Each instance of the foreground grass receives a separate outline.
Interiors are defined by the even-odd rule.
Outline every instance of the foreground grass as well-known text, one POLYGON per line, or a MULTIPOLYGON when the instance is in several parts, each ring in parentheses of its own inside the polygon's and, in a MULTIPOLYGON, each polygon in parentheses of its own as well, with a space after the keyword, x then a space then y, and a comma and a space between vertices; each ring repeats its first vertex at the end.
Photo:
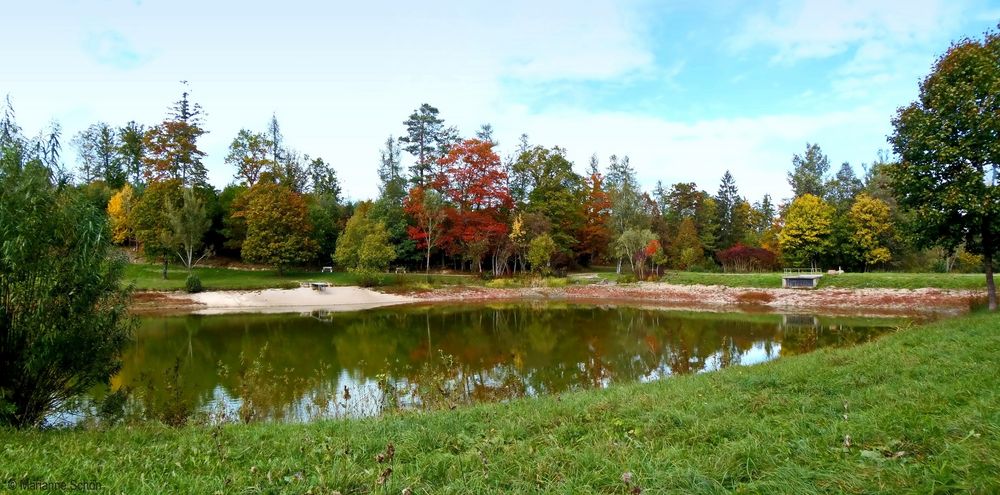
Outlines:
MULTIPOLYGON (((324 281, 333 285, 344 286, 359 285, 359 280, 355 275, 345 272, 321 273, 313 271, 291 270, 279 275, 276 270, 247 270, 212 267, 198 267, 193 270, 200 279, 205 290, 253 290, 271 288, 296 288, 303 281, 324 281)), ((162 265, 148 264, 130 264, 127 269, 125 279, 139 290, 182 290, 188 273, 185 269, 172 266, 168 273, 168 279, 162 279, 162 265)), ((474 277, 466 275, 432 275, 429 279, 425 274, 411 273, 409 274, 385 274, 382 281, 389 286, 399 286, 423 284, 429 287, 458 284, 472 284, 479 283, 474 277)))
POLYGON ((621 476, 626 472, 645 493, 722 493, 726 492, 779 493, 847 492, 851 493, 950 492, 997 493, 1000 489, 1000 315, 979 314, 900 331, 870 344, 849 349, 825 350, 755 366, 594 391, 426 414, 412 413, 375 419, 307 424, 169 428, 150 426, 94 431, 0 432, 0 480, 97 481, 107 493, 399 493, 408 486, 415 493, 630 493, 621 476), (394 458, 381 463, 375 457, 394 444, 394 458))
MULTIPOLYGON (((910 289, 927 288, 985 290, 986 286, 984 274, 906 273, 878 273, 846 273, 838 275, 825 275, 820 279, 819 288, 871 288, 910 289)), ((764 273, 744 274, 720 273, 667 272, 662 280, 669 283, 685 285, 697 284, 706 285, 719 285, 731 287, 764 288, 781 288, 782 273, 764 273)))

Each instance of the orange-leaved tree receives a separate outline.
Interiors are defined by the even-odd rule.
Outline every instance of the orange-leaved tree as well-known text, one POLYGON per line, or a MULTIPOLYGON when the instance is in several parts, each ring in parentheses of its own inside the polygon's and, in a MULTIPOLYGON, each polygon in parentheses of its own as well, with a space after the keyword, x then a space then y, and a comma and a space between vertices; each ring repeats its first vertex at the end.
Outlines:
MULTIPOLYGON (((502 167, 499 156, 494 152, 492 143, 475 139, 469 139, 452 147, 447 155, 437 162, 443 170, 434 182, 434 187, 442 192, 454 205, 445 209, 449 222, 448 236, 456 242, 467 259, 481 272, 483 256, 490 253, 495 256, 500 243, 508 233, 506 217, 513 205, 509 189, 506 184, 507 174, 502 167)), ((494 261, 494 271, 499 269, 494 261)))
POLYGON ((417 248, 425 250, 426 260, 425 271, 429 274, 430 261, 432 250, 440 245, 444 239, 445 229, 444 222, 447 217, 446 209, 447 203, 439 191, 426 189, 418 186, 413 188, 404 200, 404 210, 417 224, 408 227, 408 233, 411 239, 417 242, 417 248))

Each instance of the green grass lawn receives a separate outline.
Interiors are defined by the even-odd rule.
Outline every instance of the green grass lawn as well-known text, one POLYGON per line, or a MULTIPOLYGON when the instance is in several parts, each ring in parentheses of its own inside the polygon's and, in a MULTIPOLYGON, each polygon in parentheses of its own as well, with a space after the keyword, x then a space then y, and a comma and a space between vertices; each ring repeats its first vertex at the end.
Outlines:
MULTIPOLYGON (((205 290, 252 290, 270 288, 297 288, 302 281, 325 281, 337 286, 358 285, 358 280, 353 274, 345 272, 323 273, 312 271, 290 270, 279 276, 276 270, 249 270, 209 267, 198 267, 193 270, 199 277, 205 290)), ((124 280, 139 290, 180 290, 184 288, 187 271, 181 267, 172 265, 167 279, 162 279, 162 265, 152 264, 129 264, 124 280)), ((386 274, 383 281, 388 285, 393 286, 413 284, 428 284, 432 286, 459 284, 475 284, 481 282, 469 275, 432 275, 429 281, 426 275, 417 273, 407 274, 386 274)))
POLYGON ((1000 493, 1000 314, 977 314, 898 331, 870 344, 852 348, 823 350, 755 366, 599 390, 428 413, 408 413, 376 419, 320 422, 302 425, 262 424, 172 429, 154 425, 117 427, 104 431, 0 431, 0 481, 97 481, 105 493, 400 493, 407 487, 414 493, 630 493, 622 478, 625 472, 644 493, 1000 493), (391 444, 395 450, 391 460, 375 458, 391 444))
MULTIPOLYGON (((874 273, 846 273, 838 275, 825 275, 820 279, 819 287, 854 288, 896 288, 907 289, 928 288, 985 290, 986 286, 984 274, 904 273, 872 272, 874 273)), ((781 287, 781 273, 740 274, 722 273, 667 272, 662 280, 669 283, 687 285, 693 284, 720 285, 732 287, 777 288, 781 287)))
MULTIPOLYGON (((210 267, 199 267, 194 270, 201 280, 205 290, 251 290, 269 288, 294 288, 302 281, 325 281, 335 285, 358 285, 358 280, 354 275, 346 272, 324 273, 293 270, 279 276, 275 270, 245 270, 210 267)), ((859 288, 903 288, 907 289, 926 288, 985 290, 985 276, 980 274, 898 273, 847 273, 839 275, 825 275, 820 282, 820 287, 859 288)), ((666 272, 662 280, 669 283, 685 285, 697 284, 755 288, 777 288, 781 286, 781 273, 744 274, 680 272, 666 272)), ((161 276, 161 266, 153 264, 130 264, 125 278, 139 290, 183 290, 187 271, 173 265, 165 281, 161 276)), ((383 282, 387 287, 401 289, 437 287, 448 285, 485 285, 484 281, 475 276, 466 274, 426 276, 420 273, 386 274, 383 282)), ((530 281, 512 280, 491 284, 497 287, 516 287, 533 285, 530 281)), ((608 267, 602 267, 601 271, 587 272, 608 280, 615 280, 619 277, 608 267)), ((570 279, 575 282, 586 281, 577 274, 571 274, 570 279)))

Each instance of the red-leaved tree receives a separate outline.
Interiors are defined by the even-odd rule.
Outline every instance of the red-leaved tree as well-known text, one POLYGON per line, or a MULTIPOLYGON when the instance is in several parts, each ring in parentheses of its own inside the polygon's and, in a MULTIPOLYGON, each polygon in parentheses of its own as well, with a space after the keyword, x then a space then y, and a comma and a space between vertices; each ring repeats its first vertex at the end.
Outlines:
MULTIPOLYGON (((481 273, 483 259, 487 254, 496 257, 498 247, 508 233, 506 216, 514 204, 506 183, 507 175, 502 166, 498 155, 494 153, 492 143, 470 138, 452 147, 447 155, 438 161, 442 171, 433 184, 434 188, 441 191, 453 204, 445 209, 449 227, 446 236, 452 252, 461 252, 481 273)), ((494 259, 494 271, 499 270, 494 259)))

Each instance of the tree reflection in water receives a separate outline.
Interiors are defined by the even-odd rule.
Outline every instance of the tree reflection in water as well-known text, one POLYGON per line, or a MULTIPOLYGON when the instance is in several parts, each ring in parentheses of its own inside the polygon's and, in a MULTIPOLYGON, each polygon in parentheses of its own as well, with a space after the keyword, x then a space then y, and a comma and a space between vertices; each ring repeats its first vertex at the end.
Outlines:
POLYGON ((268 420, 305 421, 318 417, 375 415, 392 408, 449 408, 473 402, 506 400, 527 395, 549 394, 716 369, 736 365, 745 365, 831 346, 851 345, 869 340, 901 323, 900 319, 837 318, 736 313, 707 313, 549 303, 466 306, 412 306, 344 313, 145 317, 113 387, 131 387, 149 416, 161 417, 156 408, 182 404, 198 411, 215 413, 215 420, 248 421, 268 420))

